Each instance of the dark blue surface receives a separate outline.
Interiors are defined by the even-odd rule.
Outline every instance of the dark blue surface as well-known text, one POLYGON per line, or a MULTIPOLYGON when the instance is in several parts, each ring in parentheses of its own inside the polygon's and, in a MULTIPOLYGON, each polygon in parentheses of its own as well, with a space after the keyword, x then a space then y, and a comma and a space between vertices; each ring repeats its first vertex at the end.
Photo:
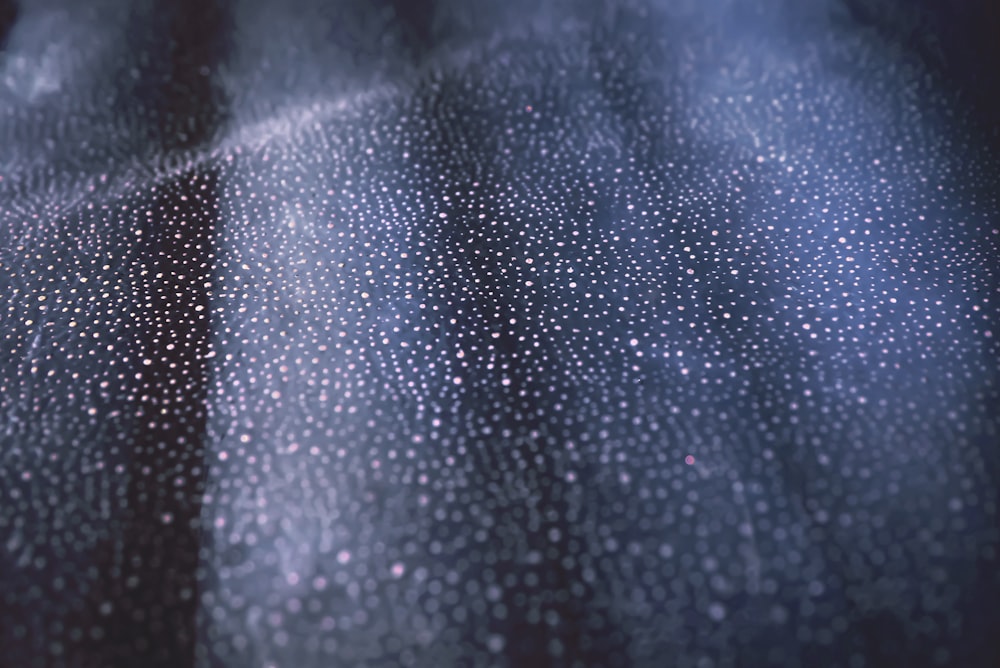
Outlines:
POLYGON ((984 3, 812 2, 506 2, 252 2, 0 3, 0 666, 1000 666, 998 279, 999 203, 994 18, 984 3))

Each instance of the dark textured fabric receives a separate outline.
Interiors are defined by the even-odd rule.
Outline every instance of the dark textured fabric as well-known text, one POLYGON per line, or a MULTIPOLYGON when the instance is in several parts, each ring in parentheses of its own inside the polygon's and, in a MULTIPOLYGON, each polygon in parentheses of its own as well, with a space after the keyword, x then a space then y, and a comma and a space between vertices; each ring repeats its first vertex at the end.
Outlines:
POLYGON ((964 666, 1000 666, 998 267, 1000 224, 995 18, 984 3, 832 1, 289 2, 0 2, 0 666, 36 666, 964 666))

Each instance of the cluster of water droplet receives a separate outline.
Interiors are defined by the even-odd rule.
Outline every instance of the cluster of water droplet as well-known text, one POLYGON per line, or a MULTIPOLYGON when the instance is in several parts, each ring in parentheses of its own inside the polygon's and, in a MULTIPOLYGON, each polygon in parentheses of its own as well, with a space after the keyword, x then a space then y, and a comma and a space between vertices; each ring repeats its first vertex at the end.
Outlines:
MULTIPOLYGON (((498 40, 493 50, 441 49, 401 80, 393 67, 315 68, 290 82, 250 65, 263 57, 249 48, 218 76, 230 93, 226 114, 200 110, 187 140, 159 139, 152 164, 138 148, 96 176, 92 160, 73 173, 57 145, 41 168, 25 163, 23 143, 3 187, 0 481, 0 639, 41 665, 86 665, 87 657, 147 655, 165 661, 191 650, 203 665, 662 665, 856 665, 911 659, 974 665, 996 607, 981 597, 997 589, 996 442, 996 173, 950 102, 905 66, 882 72, 886 59, 864 36, 781 42, 752 64, 764 27, 741 28, 723 42, 696 20, 645 9, 600 29, 577 25, 498 40), (322 91, 322 83, 372 87, 355 98, 322 91)), ((139 145, 183 125, 177 118, 151 122, 138 111, 139 145)), ((2 111, 16 118, 51 93, 42 90, 2 111)), ((234 41, 270 23, 249 10, 234 41)))

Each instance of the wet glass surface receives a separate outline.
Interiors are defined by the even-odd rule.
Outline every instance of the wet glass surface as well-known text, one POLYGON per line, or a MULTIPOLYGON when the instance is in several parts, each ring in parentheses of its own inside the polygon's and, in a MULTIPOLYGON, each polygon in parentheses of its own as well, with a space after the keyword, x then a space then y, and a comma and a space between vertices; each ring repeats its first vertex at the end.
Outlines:
POLYGON ((1000 666, 1000 625, 997 244, 1000 240, 995 77, 977 67, 991 52, 987 14, 884 2, 562 2, 243 2, 0 3, 0 666, 1000 666))

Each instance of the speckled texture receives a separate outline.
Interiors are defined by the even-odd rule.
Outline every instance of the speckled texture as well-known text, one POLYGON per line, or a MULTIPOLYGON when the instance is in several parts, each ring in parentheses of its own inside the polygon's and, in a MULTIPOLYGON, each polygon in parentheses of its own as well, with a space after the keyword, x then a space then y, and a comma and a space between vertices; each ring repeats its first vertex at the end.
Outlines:
POLYGON ((0 67, 0 666, 56 666, 997 666, 1000 616, 1000 401, 997 330, 1000 165, 982 97, 971 101, 948 71, 948 42, 899 40, 888 5, 859 15, 859 3, 785 3, 778 13, 749 2, 603 3, 319 3, 299 0, 279 7, 257 2, 38 4, 13 11, 0 67))

